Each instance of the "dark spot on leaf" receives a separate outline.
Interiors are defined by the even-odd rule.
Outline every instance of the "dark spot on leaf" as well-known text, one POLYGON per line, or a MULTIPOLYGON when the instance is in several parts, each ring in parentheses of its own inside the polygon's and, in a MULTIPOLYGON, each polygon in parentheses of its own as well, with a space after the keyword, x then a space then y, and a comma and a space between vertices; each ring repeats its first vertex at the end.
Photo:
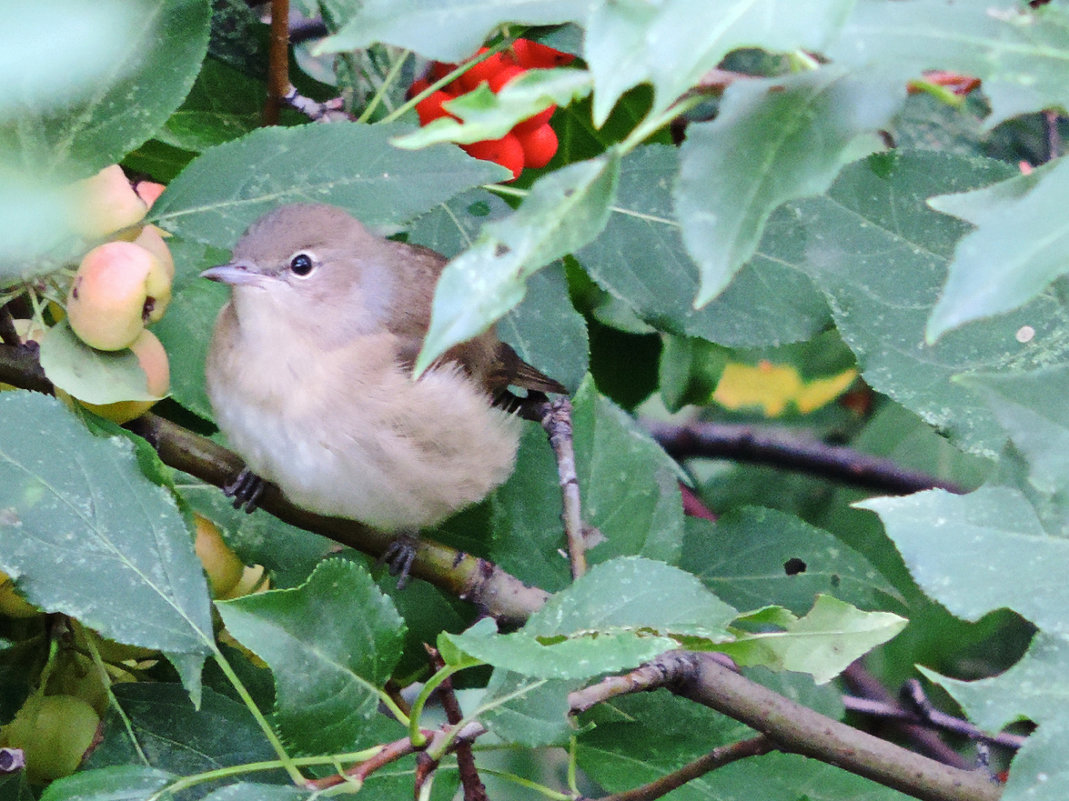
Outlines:
POLYGON ((467 210, 468 214, 475 217, 484 217, 488 216, 490 212, 490 205, 484 201, 479 201, 468 205, 467 210))
POLYGON ((832 574, 830 578, 830 582, 833 587, 838 587, 841 582, 841 577, 837 574, 832 574))
POLYGON ((802 560, 796 557, 792 557, 784 563, 784 568, 786 575, 791 576, 806 572, 807 567, 806 563, 802 560))
POLYGON ((500 258, 504 256, 509 253, 511 249, 503 243, 498 243, 495 248, 495 257, 500 258))

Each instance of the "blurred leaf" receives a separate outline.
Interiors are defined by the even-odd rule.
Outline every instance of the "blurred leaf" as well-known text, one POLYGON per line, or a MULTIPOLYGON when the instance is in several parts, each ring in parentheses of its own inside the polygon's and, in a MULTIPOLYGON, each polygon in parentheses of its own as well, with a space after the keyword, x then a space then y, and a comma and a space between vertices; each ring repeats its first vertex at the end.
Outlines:
POLYGON ((789 619, 775 623, 783 627, 783 631, 763 631, 751 634, 740 634, 737 641, 716 646, 716 650, 725 652, 742 666, 763 665, 773 669, 811 673, 818 684, 824 684, 834 678, 856 659, 895 636, 907 625, 907 620, 889 612, 865 612, 828 595, 820 594, 807 615, 798 619, 789 612, 789 619))
POLYGON ((485 225, 474 245, 447 265, 437 286, 429 331, 415 368, 420 373, 450 347, 478 335, 521 301, 525 291, 524 281, 538 269, 584 245, 598 235, 604 227, 615 195, 619 169, 618 156, 613 152, 593 160, 572 164, 542 177, 531 189, 522 206, 511 217, 485 225))
MULTIPOLYGON (((205 687, 199 708, 195 708, 180 685, 157 682, 118 683, 112 687, 123 715, 112 709, 105 722, 106 738, 90 757, 86 767, 93 768, 131 764, 146 759, 149 766, 159 771, 179 776, 278 758, 246 706, 205 687)), ((283 778, 280 769, 274 778, 283 778)), ((217 781, 207 787, 219 786, 217 781)))
POLYGON ((1055 4, 1032 10, 1019 3, 951 2, 944 0, 910 0, 906 2, 861 2, 845 25, 837 42, 826 53, 832 60, 852 69, 871 69, 900 82, 921 78, 923 70, 948 70, 979 77, 993 110, 985 123, 989 128, 1008 118, 1029 111, 1069 105, 1064 64, 1069 53, 1069 15, 1064 7, 1055 4))
POLYGON ((810 525, 795 516, 765 508, 743 507, 728 512, 714 523, 688 517, 681 567, 694 573, 721 599, 740 609, 755 609, 775 603, 800 615, 809 610, 818 594, 828 594, 856 605, 877 606, 884 600, 880 594, 895 597, 899 594, 863 556, 830 533, 810 525))
POLYGON ((48 331, 40 344, 41 365, 50 381, 73 396, 89 403, 102 404, 128 400, 157 400, 160 398, 148 392, 146 375, 134 353, 128 348, 118 351, 101 351, 90 347, 75 335, 67 321, 63 320, 48 331))
POLYGON ((509 132, 516 124, 537 114, 552 105, 563 106, 590 93, 590 77, 588 73, 573 69, 529 69, 503 86, 496 94, 485 84, 444 104, 446 111, 460 118, 461 123, 448 117, 441 117, 414 132, 392 140, 395 146, 404 149, 417 149, 441 142, 473 143, 478 141, 499 139, 509 132))
POLYGON ((1060 160, 1027 176, 1019 176, 983 189, 956 195, 943 195, 929 200, 929 205, 938 211, 964 219, 976 226, 976 230, 964 236, 958 243, 943 292, 927 324, 926 334, 928 341, 934 341, 947 331, 973 320, 1007 312, 1033 299, 1054 279, 1069 271, 1069 227, 1060 211, 1069 201, 1069 161, 1060 160))
MULTIPOLYGON (((793 243, 786 243, 799 268, 808 271, 827 294, 840 334, 857 356, 865 380, 949 435, 958 445, 979 454, 993 456, 1000 451, 1005 438, 992 413, 973 392, 951 379, 964 372, 992 370, 1022 372, 1067 357, 1069 343, 1061 334, 1069 324, 1069 313, 1058 299, 1044 295, 1013 314, 973 323, 948 333, 934 345, 925 344, 924 327, 937 298, 954 245, 967 224, 928 209, 924 199, 938 192, 969 190, 1012 174, 1012 168, 997 162, 930 153, 916 152, 875 155, 847 167, 825 197, 791 203, 787 214, 794 219, 793 243), (1027 323, 1036 334, 1030 343, 1021 343, 1015 335, 1027 323)), ((774 256, 783 238, 763 243, 761 251, 774 256)))
MULTIPOLYGON (((683 536, 683 519, 678 487, 678 468, 631 418, 601 395, 588 378, 573 397, 573 439, 584 523, 599 532, 605 540, 590 545, 586 558, 591 565, 634 553, 670 563, 678 560, 683 536)), ((559 553, 565 542, 560 520, 561 496, 556 463, 543 431, 531 425, 524 432, 515 472, 492 498, 495 537, 492 544, 491 558, 523 579, 552 592, 567 586, 571 581, 567 559, 559 553)))
POLYGON ((675 201, 686 247, 701 269, 701 287, 694 302, 699 307, 718 296, 755 252, 770 213, 787 200, 822 193, 832 183, 844 160, 844 151, 854 138, 885 125, 897 108, 900 93, 870 79, 858 78, 830 66, 816 71, 776 79, 736 81, 726 91, 715 121, 690 125, 681 152, 680 176, 675 189, 675 201))
POLYGON ((141 801, 164 788, 178 777, 151 767, 140 765, 125 765, 96 770, 86 770, 53 782, 44 791, 40 801, 141 801))
POLYGON ((264 82, 251 79, 238 70, 212 58, 207 58, 182 106, 175 110, 156 137, 165 144, 190 151, 200 152, 210 147, 235 139, 261 126, 265 91, 264 82))
POLYGON ((118 437, 94 437, 54 398, 27 392, 13 392, 0 395, 0 554, 0 568, 17 579, 18 589, 30 602, 48 611, 68 613, 112 640, 175 653, 203 655, 213 640, 206 582, 188 530, 169 492, 146 479, 140 472, 129 441, 118 437))
POLYGON ((773 51, 801 50, 820 52, 835 34, 854 5, 852 0, 820 0, 803 4, 782 0, 754 3, 747 0, 667 0, 656 5, 639 0, 624 0, 596 5, 588 24, 584 55, 595 78, 594 124, 602 124, 621 95, 629 88, 648 81, 655 88, 654 115, 666 109, 732 51, 746 46, 773 51))
MULTIPOLYGON (((78 93, 59 106, 51 106, 46 97, 21 98, 17 123, 0 124, 0 152, 19 153, 19 160, 40 175, 74 173, 69 177, 82 177, 118 160, 153 134, 181 102, 195 79, 208 46, 209 6, 202 0, 164 0, 152 3, 140 1, 129 3, 97 3, 108 25, 114 24, 114 31, 101 30, 101 16, 91 30, 77 29, 79 41, 98 43, 110 56, 106 66, 87 53, 95 78, 90 82, 77 81, 78 93)), ((50 58, 87 52, 81 43, 65 52, 52 41, 43 50, 50 58)), ((29 18, 37 28, 27 41, 53 33, 46 20, 29 18)), ((56 27, 73 34, 68 25, 86 21, 87 8, 56 27)), ((62 71, 63 80, 82 73, 79 67, 62 71)), ((27 66, 39 60, 35 57, 17 67, 18 74, 26 74, 27 66)), ((53 66, 43 72, 52 74, 53 66)))
POLYGON ((802 340, 816 333, 828 318, 825 302, 805 274, 772 258, 757 257, 740 271, 733 283, 716 300, 697 310, 693 307, 699 284, 698 269, 683 247, 679 224, 675 221, 671 189, 680 168, 678 148, 652 144, 633 151, 622 160, 618 191, 605 231, 592 242, 577 251, 576 256, 586 272, 602 288, 631 307, 643 320, 663 331, 703 338, 726 345, 743 347, 802 340))
POLYGON ((857 378, 857 371, 851 368, 830 376, 804 381, 795 366, 787 364, 775 364, 763 360, 754 366, 732 361, 725 365, 711 399, 729 410, 736 411, 741 409, 758 410, 766 417, 779 417, 792 405, 802 414, 810 413, 828 404, 845 391, 857 378))
POLYGON ((568 693, 580 686, 581 682, 537 679, 500 669, 493 672, 479 706, 479 718, 494 734, 507 742, 528 747, 541 747, 549 745, 566 745, 575 732, 570 716, 568 693))
POLYGON ((205 796, 203 801, 300 801, 300 799, 309 799, 314 797, 314 792, 310 790, 304 790, 291 786, 268 785, 248 782, 239 782, 217 790, 205 796))
POLYGON ((874 498, 856 505, 877 512, 921 588, 957 616, 973 621, 993 609, 1007 606, 1052 634, 1069 632, 1069 625, 1061 611, 1069 601, 1069 591, 1059 572, 1050 570, 1051 565, 1064 565, 1069 559, 1069 540, 1045 532, 1032 506, 1020 492, 1004 487, 983 487, 965 496, 954 496, 942 490, 932 490, 901 498, 874 498))
POLYGON ((227 630, 270 665, 276 680, 278 721, 287 739, 309 753, 343 749, 352 745, 366 721, 377 713, 380 697, 378 689, 386 682, 399 657, 405 626, 389 598, 382 595, 365 569, 338 558, 320 564, 305 584, 297 589, 270 591, 216 604, 227 630))
POLYGON ((210 149, 192 162, 170 185, 149 213, 152 220, 180 236, 229 249, 254 220, 284 203, 330 203, 343 207, 369 226, 396 225, 473 186, 491 181, 502 172, 499 166, 470 158, 454 146, 442 146, 415 152, 400 151, 389 145, 389 140, 408 127, 401 125, 365 125, 337 123, 257 130, 240 139, 210 149), (219 175, 246 176, 241 180, 219 181, 219 175))
POLYGON ((322 41, 316 48, 317 53, 341 52, 362 48, 377 42, 387 43, 413 50, 425 57, 447 62, 457 62, 473 54, 493 28, 507 22, 541 25, 583 20, 593 0, 500 0, 474 3, 469 0, 366 0, 352 18, 334 35, 322 41))

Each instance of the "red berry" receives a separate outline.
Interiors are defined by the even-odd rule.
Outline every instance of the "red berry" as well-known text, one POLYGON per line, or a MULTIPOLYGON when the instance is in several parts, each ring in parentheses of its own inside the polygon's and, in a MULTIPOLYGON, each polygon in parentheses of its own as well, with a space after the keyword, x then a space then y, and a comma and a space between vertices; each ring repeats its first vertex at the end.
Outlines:
POLYGON ((413 81, 408 90, 405 96, 409 99, 416 96, 425 90, 430 87, 430 83, 427 79, 420 78, 413 81))
POLYGON ((546 166, 554 156, 558 148, 558 138, 553 128, 548 124, 544 124, 539 127, 517 136, 524 154, 524 163, 526 167, 539 168, 546 166))
POLYGON ((557 107, 554 105, 551 106, 535 115, 516 124, 512 131, 518 135, 522 135, 539 128, 548 123, 557 107))
MULTIPOLYGON (((482 83, 490 82, 497 73, 506 68, 515 65, 502 53, 497 53, 474 65, 457 80, 465 92, 474 90, 482 83)), ((488 51, 485 47, 479 50, 480 55, 488 51)))
POLYGON ((456 68, 457 64, 439 62, 435 61, 431 65, 428 73, 430 82, 436 82, 444 77, 456 68))
POLYGON ((495 94, 506 84, 524 73, 526 69, 516 66, 507 66, 494 74, 488 81, 489 87, 495 94))
POLYGON ((453 96, 442 90, 437 90, 416 105, 416 110, 420 120, 421 125, 425 126, 432 121, 441 117, 448 116, 456 118, 443 108, 442 104, 447 101, 452 100, 453 96))
POLYGON ((518 39, 513 43, 512 48, 516 62, 524 68, 550 68, 567 65, 575 60, 575 56, 533 41, 522 39, 518 39))
POLYGON ((474 158, 496 162, 512 171, 513 176, 511 180, 518 178, 524 166, 524 149, 519 140, 514 134, 509 133, 499 140, 486 140, 465 145, 461 145, 462 149, 474 158))

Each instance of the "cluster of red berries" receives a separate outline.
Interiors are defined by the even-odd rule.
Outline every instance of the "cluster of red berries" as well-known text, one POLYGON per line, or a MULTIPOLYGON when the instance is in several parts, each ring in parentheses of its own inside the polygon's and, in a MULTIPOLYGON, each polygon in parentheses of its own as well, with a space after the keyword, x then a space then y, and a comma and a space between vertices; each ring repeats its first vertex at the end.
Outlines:
MULTIPOLYGON (((532 68, 551 68, 568 64, 574 60, 574 56, 526 39, 516 39, 508 49, 495 54, 476 64, 450 83, 429 95, 417 104, 416 109, 422 126, 444 116, 452 116, 441 106, 444 102, 474 90, 485 82, 495 94, 510 81, 532 68)), ((460 146, 472 157, 495 162, 511 170, 515 181, 525 166, 535 168, 544 167, 556 153, 558 145, 557 135, 548 123, 557 106, 551 106, 538 114, 517 124, 508 134, 498 140, 486 140, 460 146)), ((433 62, 426 77, 414 80, 408 96, 415 96, 457 68, 457 64, 433 62)), ((487 48, 481 48, 476 57, 487 52, 487 48)))

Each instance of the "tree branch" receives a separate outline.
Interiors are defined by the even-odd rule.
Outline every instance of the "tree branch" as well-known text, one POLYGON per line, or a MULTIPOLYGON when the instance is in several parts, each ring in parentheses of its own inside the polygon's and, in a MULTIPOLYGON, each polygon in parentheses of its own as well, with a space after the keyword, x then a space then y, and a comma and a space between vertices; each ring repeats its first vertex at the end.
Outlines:
POLYGON ((645 421, 646 427, 666 451, 677 460, 692 458, 726 459, 764 465, 811 474, 850 486, 891 494, 902 495, 933 488, 941 488, 961 495, 965 490, 958 485, 920 472, 906 470, 892 460, 868 455, 847 447, 829 445, 818 440, 784 436, 783 434, 739 424, 696 423, 681 426, 645 421))
POLYGON ((267 83, 267 97, 263 112, 263 125, 278 125, 283 99, 290 87, 288 68, 289 52, 289 0, 271 0, 271 15, 269 57, 269 73, 267 83))

